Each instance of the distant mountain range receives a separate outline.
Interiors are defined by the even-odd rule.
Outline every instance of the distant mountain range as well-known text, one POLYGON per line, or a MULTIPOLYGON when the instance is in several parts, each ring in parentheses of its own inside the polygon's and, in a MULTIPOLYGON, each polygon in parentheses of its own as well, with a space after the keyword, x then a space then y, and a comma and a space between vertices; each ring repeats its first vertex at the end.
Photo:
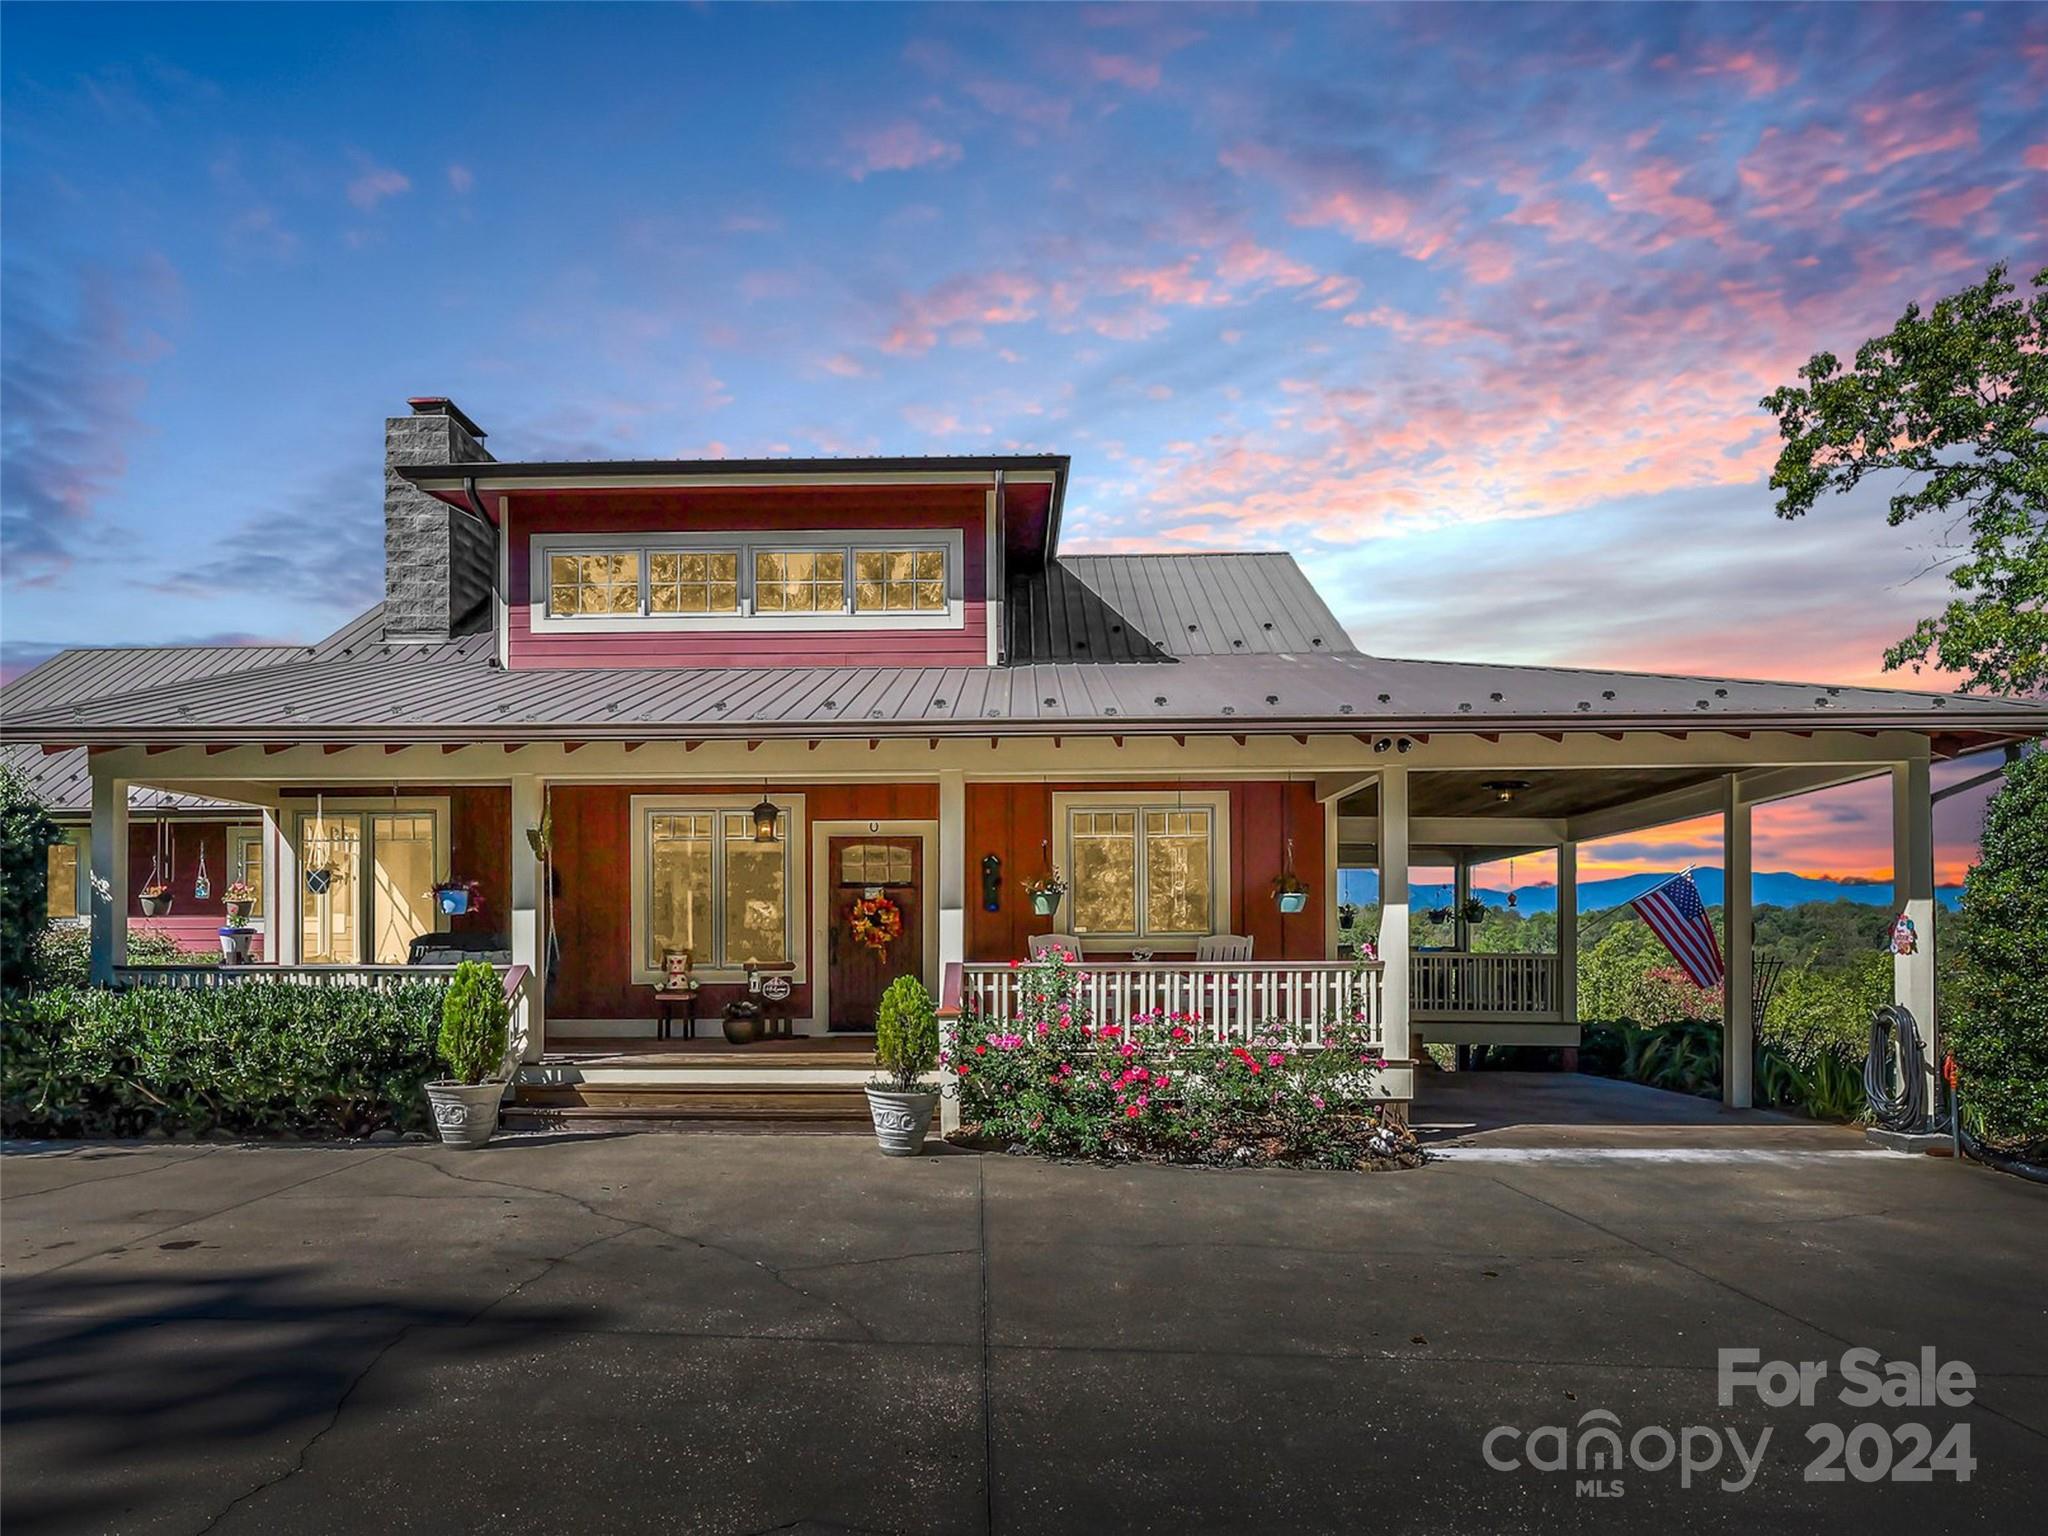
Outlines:
MULTIPOLYGON (((1756 872, 1752 881, 1754 905, 1790 906, 1843 900, 1883 909, 1892 906, 1891 882, 1845 877, 1808 876, 1790 872, 1756 872)), ((1623 904, 1671 877, 1676 871, 1581 881, 1578 888, 1581 912, 1599 910, 1623 904)), ((1378 875, 1372 870, 1346 870, 1341 877, 1341 899, 1369 906, 1378 901, 1378 875)), ((1529 884, 1516 887, 1516 909, 1523 912, 1555 912, 1557 894, 1555 884, 1529 884)), ((1703 900, 1710 906, 1722 904, 1725 892, 1723 874, 1719 867, 1697 867, 1693 873, 1703 900)), ((1448 885, 1416 886, 1413 892, 1416 906, 1448 904, 1451 894, 1448 885)), ((1475 888, 1475 892, 1489 907, 1506 908, 1508 893, 1505 889, 1475 888)), ((1952 910, 1960 904, 1961 886, 1939 886, 1936 899, 1952 910)))

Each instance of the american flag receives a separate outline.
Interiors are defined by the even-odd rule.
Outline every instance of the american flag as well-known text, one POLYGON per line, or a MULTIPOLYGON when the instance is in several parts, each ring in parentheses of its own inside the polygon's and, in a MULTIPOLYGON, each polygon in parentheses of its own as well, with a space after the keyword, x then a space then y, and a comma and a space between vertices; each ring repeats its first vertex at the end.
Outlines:
POLYGON ((1630 905, 1672 953, 1694 984, 1705 989, 1720 984, 1725 976, 1722 955, 1697 886, 1688 870, 1633 899, 1630 905))

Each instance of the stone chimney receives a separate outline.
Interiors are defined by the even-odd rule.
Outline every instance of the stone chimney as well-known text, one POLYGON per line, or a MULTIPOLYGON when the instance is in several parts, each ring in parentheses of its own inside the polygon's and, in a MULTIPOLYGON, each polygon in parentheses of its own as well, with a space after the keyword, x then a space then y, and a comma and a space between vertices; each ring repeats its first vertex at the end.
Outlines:
POLYGON ((401 478, 395 467, 493 461, 482 444, 486 434, 447 398, 411 399, 411 415, 386 419, 386 587, 384 622, 386 640, 431 642, 490 630, 493 622, 492 597, 497 565, 495 535, 472 515, 452 507, 401 478))

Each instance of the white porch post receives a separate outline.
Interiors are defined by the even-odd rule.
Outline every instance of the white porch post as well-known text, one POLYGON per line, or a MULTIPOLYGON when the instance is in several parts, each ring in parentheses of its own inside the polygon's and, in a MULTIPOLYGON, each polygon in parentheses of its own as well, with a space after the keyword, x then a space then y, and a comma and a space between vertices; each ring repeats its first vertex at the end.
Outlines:
POLYGON ((1412 1053, 1409 1013, 1410 954, 1408 770, 1389 767, 1381 772, 1379 784, 1379 853, 1381 884, 1381 918, 1378 952, 1383 966, 1382 991, 1384 1050, 1389 1060, 1406 1060, 1412 1053))
POLYGON ((92 889, 90 909, 90 976, 95 985, 112 985, 116 968, 128 961, 129 849, 128 781, 107 776, 95 765, 92 769, 90 874, 92 889))
MULTIPOLYGON (((1557 907, 1557 965, 1555 1005, 1564 1023, 1579 1024, 1578 999, 1578 916, 1576 842, 1564 841, 1556 850, 1557 907)), ((1575 1049, 1571 1060, 1575 1066, 1575 1049)))
POLYGON ((272 964, 295 965, 299 962, 301 936, 297 898, 301 879, 297 854, 290 841, 285 813, 279 805, 266 805, 261 808, 262 826, 261 848, 265 960, 272 964))
MULTIPOLYGON (((965 773, 950 770, 939 776, 938 803, 939 984, 943 990, 948 966, 965 963, 965 911, 969 855, 965 835, 965 773)), ((943 1137, 959 1129, 960 1109, 957 1095, 944 1093, 940 1100, 940 1129, 943 1137)))
POLYGON ((1471 930, 1463 909, 1472 892, 1472 863, 1470 854, 1461 853, 1454 856, 1454 949, 1461 953, 1469 953, 1471 949, 1471 930))
POLYGON ((1724 779, 1723 825, 1725 949, 1723 1067, 1724 1106, 1731 1109, 1750 1109, 1753 1095, 1752 840, 1751 805, 1743 798, 1740 776, 1731 774, 1724 779))
POLYGON ((1912 953, 1894 955, 1894 1003, 1912 1013, 1925 1053, 1924 1101, 1931 1109, 1939 1103, 1940 1050, 1938 1036, 1935 882, 1930 763, 1925 757, 1892 766, 1894 834, 1893 873, 1893 916, 1902 913, 1911 923, 1917 939, 1912 953))
POLYGON ((540 1062, 545 1052, 546 950, 544 868, 527 841, 527 829, 539 829, 545 809, 545 781, 537 775, 514 775, 510 782, 511 879, 509 936, 513 964, 528 966, 529 976, 526 1009, 526 1031, 519 1058, 526 1063, 540 1062))

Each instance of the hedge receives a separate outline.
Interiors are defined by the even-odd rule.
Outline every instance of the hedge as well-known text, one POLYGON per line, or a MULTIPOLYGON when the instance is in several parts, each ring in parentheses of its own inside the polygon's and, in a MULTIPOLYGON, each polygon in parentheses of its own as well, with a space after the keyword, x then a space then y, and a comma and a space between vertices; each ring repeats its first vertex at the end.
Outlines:
POLYGON ((274 984, 185 989, 143 987, 126 990, 56 988, 7 1000, 0 1036, 0 1130, 13 1137, 133 1136, 152 1131, 195 1134, 361 1136, 377 1130, 430 1128, 421 1085, 440 1074, 434 1052, 446 985, 423 980, 381 989, 274 984))

